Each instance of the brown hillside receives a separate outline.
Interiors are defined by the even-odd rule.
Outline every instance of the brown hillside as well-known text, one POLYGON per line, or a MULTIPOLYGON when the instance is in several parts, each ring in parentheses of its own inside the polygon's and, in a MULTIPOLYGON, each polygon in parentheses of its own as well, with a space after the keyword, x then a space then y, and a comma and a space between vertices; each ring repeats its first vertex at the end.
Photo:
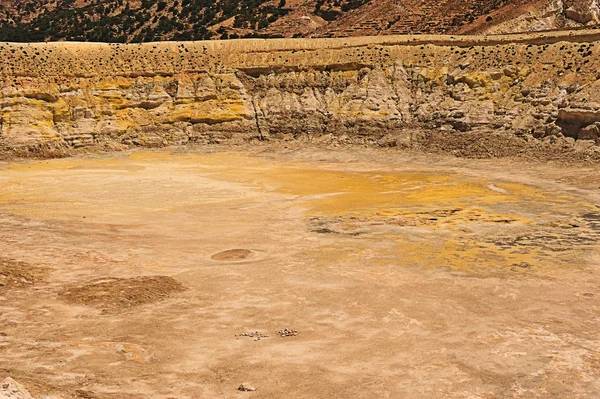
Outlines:
POLYGON ((167 40, 188 40, 225 39, 246 37, 339 37, 391 34, 422 34, 507 33, 564 29, 590 28, 598 25, 600 10, 597 0, 346 0, 158 0, 110 0, 106 1, 90 0, 0 0, 0 41, 28 42, 47 41, 144 42, 167 40))

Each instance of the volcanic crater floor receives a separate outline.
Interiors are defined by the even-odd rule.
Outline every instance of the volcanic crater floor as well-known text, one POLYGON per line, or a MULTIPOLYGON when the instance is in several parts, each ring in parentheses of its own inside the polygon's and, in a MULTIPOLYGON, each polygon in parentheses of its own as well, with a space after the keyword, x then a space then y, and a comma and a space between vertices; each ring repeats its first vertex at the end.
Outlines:
POLYGON ((369 149, 215 150, 116 153, 51 160, 0 164, 0 380, 10 376, 26 386, 34 396, 104 398, 533 398, 600 398, 600 168, 524 163, 507 160, 464 160, 369 149), (241 383, 251 383, 256 391, 237 391, 241 383))

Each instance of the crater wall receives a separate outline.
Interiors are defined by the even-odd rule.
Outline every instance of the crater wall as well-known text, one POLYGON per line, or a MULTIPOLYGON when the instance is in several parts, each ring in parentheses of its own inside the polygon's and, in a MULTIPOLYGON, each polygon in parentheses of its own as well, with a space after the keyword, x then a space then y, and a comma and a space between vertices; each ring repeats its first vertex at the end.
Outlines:
POLYGON ((439 131, 454 136, 476 131, 485 134, 509 133, 532 140, 566 136, 593 145, 600 145, 600 31, 579 31, 521 35, 489 36, 396 36, 343 39, 294 39, 173 42, 125 45, 80 43, 0 44, 0 145, 5 153, 41 155, 55 151, 69 152, 79 148, 125 148, 129 146, 154 146, 234 140, 328 136, 347 141, 403 142, 418 132, 439 131))

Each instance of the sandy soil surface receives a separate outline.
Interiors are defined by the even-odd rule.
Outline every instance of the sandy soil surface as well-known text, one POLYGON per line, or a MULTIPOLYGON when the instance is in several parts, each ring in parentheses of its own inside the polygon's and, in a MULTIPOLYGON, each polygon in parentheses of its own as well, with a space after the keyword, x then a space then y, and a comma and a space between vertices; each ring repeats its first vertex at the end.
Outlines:
POLYGON ((598 398, 600 389, 600 169, 496 160, 464 160, 371 149, 343 149, 337 150, 264 148, 228 151, 217 149, 194 152, 143 152, 0 164, 0 380, 9 376, 21 383, 36 397, 89 398, 598 398), (238 391, 243 382, 256 391, 238 391))

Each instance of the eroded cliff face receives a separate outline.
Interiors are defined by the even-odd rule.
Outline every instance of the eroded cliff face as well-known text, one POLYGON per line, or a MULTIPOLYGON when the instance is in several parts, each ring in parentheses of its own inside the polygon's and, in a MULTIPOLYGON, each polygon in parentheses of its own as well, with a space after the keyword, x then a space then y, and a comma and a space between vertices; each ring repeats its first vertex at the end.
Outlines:
POLYGON ((578 33, 454 38, 437 36, 303 40, 261 40, 123 45, 59 43, 22 45, 0 43, 0 142, 5 152, 40 153, 90 147, 119 148, 136 145, 153 146, 233 140, 330 136, 349 141, 407 140, 414 132, 426 130, 442 131, 451 134, 508 132, 528 139, 565 136, 600 145, 600 33, 584 31, 578 33))

